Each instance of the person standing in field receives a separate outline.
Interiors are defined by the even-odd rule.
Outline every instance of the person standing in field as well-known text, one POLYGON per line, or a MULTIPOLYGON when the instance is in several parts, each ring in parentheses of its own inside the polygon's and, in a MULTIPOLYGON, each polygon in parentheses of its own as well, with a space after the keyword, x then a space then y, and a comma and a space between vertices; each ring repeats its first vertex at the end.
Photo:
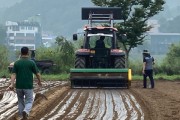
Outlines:
POLYGON ((147 88, 147 77, 149 77, 151 85, 151 88, 154 88, 154 83, 153 72, 154 58, 152 57, 151 56, 149 52, 147 51, 149 50, 143 50, 143 71, 142 69, 143 77, 143 88, 147 88))
POLYGON ((21 50, 21 55, 20 59, 15 62, 12 71, 11 80, 11 84, 8 88, 8 90, 14 90, 14 87, 16 87, 16 91, 18 99, 18 108, 19 116, 24 118, 22 119, 24 120, 28 119, 28 117, 32 107, 34 99, 33 98, 33 74, 35 74, 38 80, 38 83, 37 83, 40 87, 42 86, 41 81, 41 76, 39 71, 34 61, 30 60, 29 57, 29 51, 28 47, 22 47, 21 50))

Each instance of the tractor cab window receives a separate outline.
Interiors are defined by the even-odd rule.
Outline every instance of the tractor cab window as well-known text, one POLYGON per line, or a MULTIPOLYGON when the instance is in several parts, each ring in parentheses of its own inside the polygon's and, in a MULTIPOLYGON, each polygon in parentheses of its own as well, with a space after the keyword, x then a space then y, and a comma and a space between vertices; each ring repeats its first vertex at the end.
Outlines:
MULTIPOLYGON (((90 48, 95 48, 96 46, 96 41, 100 39, 100 36, 90 36, 89 39, 89 44, 90 48)), ((105 48, 111 48, 112 46, 112 37, 106 36, 105 35, 104 41, 103 39, 105 46, 105 48)))

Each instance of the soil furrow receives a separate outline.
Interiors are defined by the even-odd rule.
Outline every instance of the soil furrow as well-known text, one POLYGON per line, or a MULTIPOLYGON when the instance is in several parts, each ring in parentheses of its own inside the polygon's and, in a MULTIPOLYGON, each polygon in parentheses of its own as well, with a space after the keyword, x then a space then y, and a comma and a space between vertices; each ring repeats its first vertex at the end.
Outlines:
MULTIPOLYGON (((88 119, 90 115, 92 112, 93 106, 95 99, 95 93, 96 91, 95 90, 91 90, 89 94, 89 98, 87 104, 86 102, 87 110, 87 114, 86 114, 84 119, 88 119), (89 106, 88 104, 89 102, 89 106)), ((77 120, 79 120, 78 118, 77 120)))
POLYGON ((135 98, 132 94, 129 94, 130 97, 132 102, 135 106, 136 107, 138 112, 137 111, 138 115, 138 120, 144 120, 144 113, 143 113, 141 108, 139 104, 135 98))
POLYGON ((36 98, 38 99, 34 102, 33 107, 31 113, 29 117, 29 120, 41 120, 39 119, 43 118, 44 115, 49 112, 53 109, 55 108, 55 107, 59 102, 59 98, 61 98, 61 96, 69 90, 69 87, 63 86, 65 87, 60 86, 58 87, 57 87, 50 89, 51 90, 44 94, 47 96, 48 100, 47 100, 43 98, 38 98, 40 99, 36 98))
POLYGON ((133 102, 128 92, 123 93, 124 97, 125 95, 125 100, 129 107, 131 119, 136 120, 136 119, 140 120, 138 118, 139 114, 138 113, 138 108, 137 110, 135 103, 134 105, 134 100, 133 102))
POLYGON ((71 103, 78 92, 79 91, 70 91, 72 90, 69 91, 71 95, 72 96, 68 97, 69 98, 65 100, 67 101, 62 101, 61 105, 60 105, 56 111, 56 112, 46 118, 49 119, 53 119, 57 118, 65 113, 65 111, 71 103))
POLYGON ((81 94, 82 94, 81 90, 77 89, 79 90, 75 90, 71 91, 74 92, 78 93, 74 95, 72 99, 69 99, 71 100, 66 102, 69 103, 63 106, 62 107, 58 112, 59 113, 49 119, 53 119, 66 120, 65 116, 66 117, 70 112, 72 108, 73 110, 74 105, 75 106, 77 105, 75 104, 78 100, 81 94))
POLYGON ((113 96, 115 106, 115 110, 117 113, 117 118, 115 118, 116 120, 125 119, 126 119, 127 115, 126 117, 127 111, 123 102, 122 99, 121 94, 120 96, 119 92, 116 91, 116 90, 112 92, 114 93, 112 94, 113 96))
POLYGON ((66 115, 65 119, 69 120, 72 119, 70 120, 75 120, 81 113, 82 115, 82 112, 83 110, 88 97, 89 92, 85 91, 87 90, 82 90, 82 93, 79 97, 73 108, 71 110, 69 114, 67 115, 66 115))
POLYGON ((54 109, 52 109, 50 113, 48 113, 42 118, 40 119, 43 120, 50 118, 58 113, 58 110, 65 104, 67 104, 65 103, 69 100, 67 99, 70 99, 71 96, 75 96, 71 94, 75 94, 75 92, 70 92, 70 90, 68 90, 67 93, 64 93, 59 100, 60 102, 56 105, 54 109))
MULTIPOLYGON (((114 89, 113 91, 111 91, 112 102, 113 106, 113 114, 112 119, 114 120, 118 119, 118 113, 116 109, 116 102, 114 97, 115 93, 114 89)), ((117 97, 116 95, 115 97, 117 97)))
POLYGON ((86 119, 86 115, 90 113, 91 102, 92 103, 93 102, 94 94, 92 92, 94 91, 90 91, 86 94, 88 95, 86 101, 84 101, 85 104, 82 110, 82 113, 78 115, 80 116, 77 116, 76 120, 81 120, 86 119))
POLYGON ((12 116, 17 112, 17 106, 11 106, 11 108, 7 109, 6 112, 2 113, 0 117, 0 120, 6 120, 10 118, 12 116))
POLYGON ((103 120, 107 120, 112 119, 113 115, 113 107, 112 100, 113 102, 111 94, 111 90, 105 90, 106 102, 106 107, 105 112, 106 110, 104 117, 103 115, 103 120))
POLYGON ((87 116, 87 119, 96 119, 96 118, 99 113, 99 106, 101 105, 99 105, 101 101, 100 95, 100 91, 98 90, 97 90, 95 92, 95 97, 94 101, 92 105, 92 109, 90 114, 91 115, 87 116))
POLYGON ((121 106, 123 106, 121 110, 119 110, 123 112, 123 115, 122 113, 120 119, 122 119, 126 120, 130 119, 130 114, 128 113, 130 113, 129 109, 130 109, 125 99, 126 99, 124 95, 123 94, 124 91, 119 91, 118 89, 117 93, 118 92, 120 100, 118 101, 121 101, 121 106))

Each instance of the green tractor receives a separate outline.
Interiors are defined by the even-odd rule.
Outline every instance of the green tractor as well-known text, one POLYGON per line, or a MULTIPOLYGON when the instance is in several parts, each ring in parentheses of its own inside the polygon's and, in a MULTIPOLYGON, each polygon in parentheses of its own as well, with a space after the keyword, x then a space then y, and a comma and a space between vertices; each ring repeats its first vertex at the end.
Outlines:
MULTIPOLYGON (((123 87, 129 88, 131 81, 131 70, 125 67, 125 53, 123 50, 119 49, 117 39, 117 29, 113 27, 113 20, 117 20, 121 19, 120 10, 120 8, 82 8, 82 19, 85 20, 89 20, 89 25, 84 27, 84 40, 80 50, 79 48, 76 52, 75 64, 75 68, 70 69, 70 73, 71 87, 74 88, 100 88, 98 87, 107 88, 115 88, 115 87, 119 88, 123 87), (104 24, 107 26, 102 26, 102 24, 104 24)), ((73 40, 77 40, 77 34, 73 34, 73 40)), ((121 35, 122 40, 126 40, 126 35, 121 35)))

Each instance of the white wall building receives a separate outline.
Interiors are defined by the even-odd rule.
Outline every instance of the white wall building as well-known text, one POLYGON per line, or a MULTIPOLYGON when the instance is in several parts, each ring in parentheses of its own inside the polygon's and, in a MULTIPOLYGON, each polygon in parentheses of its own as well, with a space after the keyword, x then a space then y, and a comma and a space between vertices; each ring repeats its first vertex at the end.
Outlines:
POLYGON ((55 45, 55 40, 57 36, 52 35, 48 34, 44 34, 46 33, 42 34, 42 42, 45 48, 46 47, 51 47, 54 43, 55 45))
POLYGON ((27 21, 19 22, 6 21, 7 32, 6 30, 7 36, 7 43, 10 48, 10 49, 15 50, 20 50, 20 48, 24 46, 29 47, 29 49, 34 49, 35 51, 36 47, 37 47, 41 45, 42 43, 41 31, 41 27, 38 22, 30 22, 26 20, 27 21))

